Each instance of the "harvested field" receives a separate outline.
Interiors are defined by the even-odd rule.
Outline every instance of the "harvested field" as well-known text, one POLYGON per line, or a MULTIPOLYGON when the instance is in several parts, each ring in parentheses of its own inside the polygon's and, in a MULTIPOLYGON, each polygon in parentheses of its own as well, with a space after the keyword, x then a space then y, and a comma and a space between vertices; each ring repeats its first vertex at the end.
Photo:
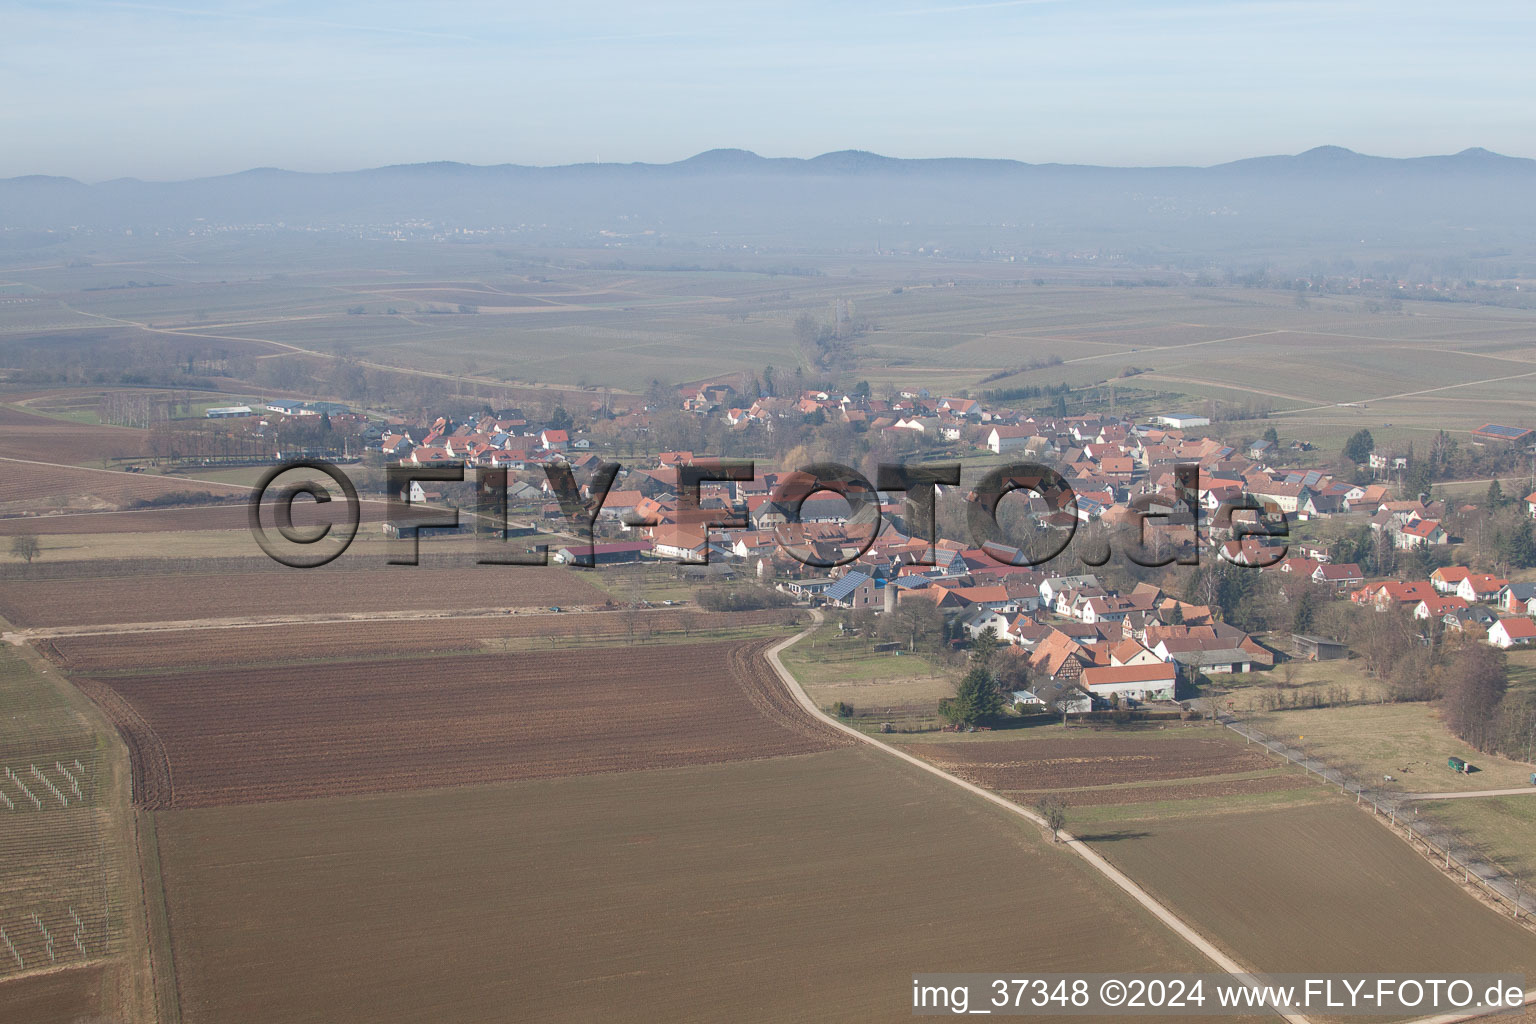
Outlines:
POLYGON ((1083 838, 1208 937, 1242 961, 1273 972, 1347 972, 1502 971, 1536 974, 1536 936, 1482 905, 1354 804, 1332 802, 1313 806, 1170 821, 1142 822, 1083 838))
POLYGON ((145 453, 149 434, 146 430, 75 422, 31 413, 13 408, 0 407, 0 455, 13 458, 72 464, 99 463, 102 459, 118 457, 139 457, 145 453))
POLYGON ((0 518, 0 536, 10 536, 22 533, 41 535, 70 535, 116 533, 184 532, 214 530, 248 530, 247 507, 243 502, 237 504, 115 511, 84 512, 19 516, 0 518))
POLYGON ((0 1020, 38 1024, 82 1024, 86 1022, 111 1020, 104 974, 101 967, 93 965, 0 982, 0 1020))
POLYGON ((1310 788, 1314 785, 1299 773, 1280 770, 1273 774, 1250 778, 1195 782, 1183 785, 1121 786, 1096 789, 1067 790, 1065 796, 1070 807, 1079 807, 1136 804, 1182 800, 1211 800, 1225 797, 1254 795, 1310 788))
POLYGON ((945 742, 911 744, 910 751, 970 782, 995 790, 1049 790, 1112 785, 1122 783, 1234 774, 1272 769, 1275 762, 1258 750, 1214 738, 1185 738, 1161 739, 1084 737, 949 743, 945 742))
POLYGON ((439 791, 157 813, 181 1001, 185 1024, 349 1020, 378 1022, 507 1020, 568 1021, 619 1020, 909 1020, 912 970, 964 970, 1024 959, 1033 970, 1199 971, 1197 955, 1074 857, 1048 846, 1035 830, 938 780, 865 749, 845 749, 800 757, 439 791), (1021 924, 1048 938, 1018 953, 1021 924), (1023 874, 1028 885, 974 884, 1023 874))
POLYGON ((79 678, 76 683, 112 718, 133 752, 135 803, 151 808, 242 803, 622 771, 802 753, 846 744, 846 737, 800 713, 760 654, 771 639, 740 643, 597 649, 507 656, 469 655, 135 677, 79 678))
MULTIPOLYGON (((220 495, 245 495, 250 489, 234 485, 82 467, 57 466, 0 459, 0 512, 6 513, 55 511, 69 509, 88 511, 121 508, 137 501, 157 499, 178 492, 220 495)), ((0 457, 6 454, 0 447, 0 457)))
MULTIPOLYGON (((203 491, 216 496, 231 495, 239 499, 223 504, 198 504, 176 507, 53 512, 0 517, 0 537, 21 533, 44 535, 81 535, 143 533, 171 533, 221 530, 249 532, 247 497, 250 489, 237 484, 207 483, 170 477, 133 477, 146 483, 161 482, 165 487, 151 496, 179 491, 195 493, 203 491)), ((318 509, 308 500, 294 503, 293 522, 300 527, 325 522, 339 526, 344 520, 341 504, 318 509)), ((364 525, 384 522, 388 516, 388 505, 383 499, 360 501, 359 522, 364 525)), ((255 541, 248 541, 248 550, 257 551, 255 541)))
POLYGON ((194 568, 179 573, 149 574, 108 572, 96 577, 9 579, 0 590, 0 615, 16 624, 31 626, 176 621, 221 617, 286 614, 359 613, 394 610, 534 607, 544 605, 575 606, 601 604, 609 598, 574 573, 557 567, 471 566, 451 568, 382 565, 361 569, 343 569, 334 564, 308 570, 290 569, 265 560, 248 560, 260 571, 234 572, 199 572, 194 568))
POLYGON ((39 643, 39 648, 67 671, 91 673, 144 670, 148 666, 171 668, 248 666, 371 657, 375 658, 482 650, 504 641, 550 638, 555 641, 579 639, 596 647, 604 643, 633 642, 662 632, 681 634, 685 624, 691 633, 736 629, 782 623, 787 612, 781 609, 728 613, 709 613, 671 609, 546 615, 480 616, 465 618, 277 625, 210 631, 193 630, 59 637, 39 643))

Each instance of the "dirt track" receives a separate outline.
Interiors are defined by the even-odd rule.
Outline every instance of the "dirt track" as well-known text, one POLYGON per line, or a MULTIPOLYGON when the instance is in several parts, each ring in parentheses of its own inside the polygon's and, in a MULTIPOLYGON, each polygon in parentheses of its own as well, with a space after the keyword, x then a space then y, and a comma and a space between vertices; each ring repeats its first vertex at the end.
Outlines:
MULTIPOLYGON (((766 648, 766 656, 782 683, 806 712, 845 734, 950 782, 977 796, 1043 828, 1047 825, 1040 815, 1002 796, 952 775, 913 755, 884 743, 824 714, 809 697, 799 683, 783 664, 780 656, 783 650, 810 634, 823 620, 818 611, 812 626, 790 638, 766 648)), ((1248 971, 1106 860, 1089 846, 1063 830, 1059 837, 1092 867, 1133 898, 1155 917, 1188 942, 1222 971, 1240 974, 1248 971)), ((1281 1016, 1291 1024, 1309 1024, 1308 1017, 1286 1014, 1281 1016)))

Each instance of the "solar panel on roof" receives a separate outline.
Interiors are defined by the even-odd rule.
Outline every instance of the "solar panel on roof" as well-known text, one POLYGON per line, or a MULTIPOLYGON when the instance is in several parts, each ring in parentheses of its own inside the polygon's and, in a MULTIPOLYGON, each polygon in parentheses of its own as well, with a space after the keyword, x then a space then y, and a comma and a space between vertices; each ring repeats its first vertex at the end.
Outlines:
POLYGON ((1528 429, 1496 424, 1486 424, 1474 431, 1475 433, 1507 438, 1518 438, 1532 432, 1528 429))

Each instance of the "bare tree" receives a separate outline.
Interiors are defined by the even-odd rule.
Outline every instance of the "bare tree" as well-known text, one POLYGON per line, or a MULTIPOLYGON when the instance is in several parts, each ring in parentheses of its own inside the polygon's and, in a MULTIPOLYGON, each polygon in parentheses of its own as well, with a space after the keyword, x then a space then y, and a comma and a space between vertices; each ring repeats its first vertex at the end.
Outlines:
POLYGON ((1046 825, 1051 830, 1053 842, 1059 842, 1059 833, 1066 826, 1068 806, 1066 799, 1058 794, 1046 794, 1038 799, 1035 804, 1035 809, 1045 820, 1046 825))
POLYGON ((13 537, 10 547, 10 552, 13 557, 24 559, 29 565, 41 552, 41 547, 36 537, 29 534, 19 534, 13 537))

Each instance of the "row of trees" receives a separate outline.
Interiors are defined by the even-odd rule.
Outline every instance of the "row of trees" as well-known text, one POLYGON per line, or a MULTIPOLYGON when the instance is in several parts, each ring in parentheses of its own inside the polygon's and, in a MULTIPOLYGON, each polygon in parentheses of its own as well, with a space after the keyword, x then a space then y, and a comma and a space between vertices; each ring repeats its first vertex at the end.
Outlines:
POLYGON ((1469 643, 1461 646, 1441 668, 1437 684, 1441 692, 1441 708, 1447 728, 1479 751, 1500 753, 1527 762, 1536 761, 1536 692, 1509 693, 1507 660, 1504 652, 1485 644, 1469 643))

